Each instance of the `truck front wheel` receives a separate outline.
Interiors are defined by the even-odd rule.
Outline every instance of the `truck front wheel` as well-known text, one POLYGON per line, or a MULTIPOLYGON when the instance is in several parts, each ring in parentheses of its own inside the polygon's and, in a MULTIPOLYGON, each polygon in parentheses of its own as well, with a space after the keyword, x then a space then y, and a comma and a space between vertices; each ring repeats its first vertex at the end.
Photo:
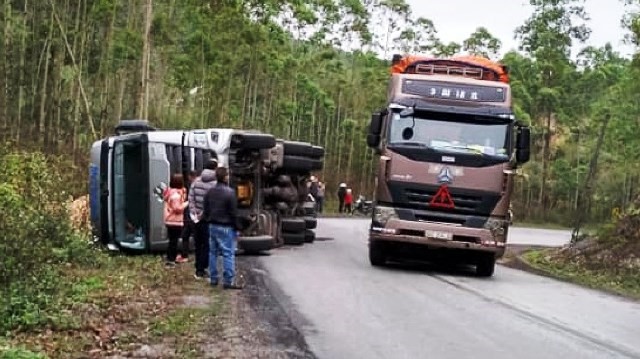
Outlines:
POLYGON ((494 274, 496 258, 492 253, 488 255, 483 255, 478 258, 476 265, 476 275, 480 277, 490 277, 494 274))
POLYGON ((384 247, 383 243, 375 241, 369 241, 369 258, 371 266, 383 266, 386 264, 387 258, 384 247))

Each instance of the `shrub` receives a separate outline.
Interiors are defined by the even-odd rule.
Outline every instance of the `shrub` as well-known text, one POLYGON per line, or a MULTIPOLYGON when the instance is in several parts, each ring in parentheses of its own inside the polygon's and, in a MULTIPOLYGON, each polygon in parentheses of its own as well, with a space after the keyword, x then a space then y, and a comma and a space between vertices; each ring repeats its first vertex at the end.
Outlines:
POLYGON ((62 167, 57 165, 57 161, 39 153, 11 153, 0 156, 0 208, 4 209, 0 221, 0 252, 3 256, 0 266, 0 285, 3 289, 3 294, 0 298, 0 332, 18 328, 29 328, 49 322, 49 316, 45 313, 55 311, 55 294, 63 284, 59 278, 61 264, 80 261, 84 262, 92 256, 88 242, 79 232, 72 230, 67 209, 64 203, 68 197, 64 187, 68 183, 62 175, 62 167))

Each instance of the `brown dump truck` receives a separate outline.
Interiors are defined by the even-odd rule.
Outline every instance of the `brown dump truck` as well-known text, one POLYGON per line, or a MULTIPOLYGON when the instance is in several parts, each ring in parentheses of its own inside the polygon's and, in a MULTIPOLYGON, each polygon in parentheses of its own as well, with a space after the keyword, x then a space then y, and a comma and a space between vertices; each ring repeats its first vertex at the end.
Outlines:
POLYGON ((515 169, 530 159, 530 129, 514 117, 507 67, 501 64, 475 57, 432 58, 394 55, 386 107, 372 115, 366 143, 378 154, 378 161, 369 245, 369 258, 372 265, 381 267, 390 259, 413 257, 417 259, 454 260, 475 265, 478 276, 493 276, 496 259, 504 254, 511 217, 510 204, 515 169))

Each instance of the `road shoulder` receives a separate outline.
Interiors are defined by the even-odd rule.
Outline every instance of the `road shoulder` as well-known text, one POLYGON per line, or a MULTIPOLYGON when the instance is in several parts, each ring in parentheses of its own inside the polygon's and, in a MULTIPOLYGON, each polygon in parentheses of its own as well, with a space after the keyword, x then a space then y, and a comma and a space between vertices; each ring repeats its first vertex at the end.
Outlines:
POLYGON ((589 270, 579 263, 569 260, 560 260, 558 254, 563 248, 522 245, 509 245, 506 254, 498 263, 504 266, 572 284, 635 301, 640 301, 640 277, 631 277, 627 274, 621 274, 604 268, 598 271, 589 270))

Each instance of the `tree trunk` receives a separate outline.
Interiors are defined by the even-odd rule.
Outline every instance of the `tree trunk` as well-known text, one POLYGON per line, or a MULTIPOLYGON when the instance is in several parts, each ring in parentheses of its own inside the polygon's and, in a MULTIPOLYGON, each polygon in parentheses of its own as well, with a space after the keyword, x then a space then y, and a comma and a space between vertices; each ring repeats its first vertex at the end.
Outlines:
POLYGON ((138 118, 142 119, 145 118, 145 101, 147 89, 148 73, 147 73, 149 57, 148 58, 149 50, 149 40, 152 18, 152 0, 146 0, 145 9, 145 18, 142 53, 141 67, 141 71, 138 94, 135 107, 137 112, 138 118))
POLYGON ((4 3, 3 20, 4 24, 3 35, 4 40, 0 44, 0 53, 2 53, 2 59, 0 59, 0 116, 2 116, 2 128, 0 139, 4 141, 5 138, 9 137, 9 119, 8 102, 7 97, 10 92, 9 89, 10 57, 10 52, 9 52, 11 39, 10 35, 11 7, 9 0, 5 0, 4 3))
POLYGON ((38 123, 37 140, 44 148, 45 142, 45 124, 47 111, 46 110, 49 74, 50 61, 51 57, 51 45, 53 33, 53 25, 54 23, 53 12, 50 19, 49 31, 49 35, 47 39, 44 52, 45 56, 44 71, 42 82, 40 86, 40 99, 38 123))
MULTIPOLYGON (((27 32, 23 31, 21 34, 21 45, 20 49, 19 72, 18 87, 19 85, 18 94, 18 107, 16 125, 15 142, 19 146, 21 138, 22 116, 22 112, 24 104, 25 90, 24 75, 26 59, 26 42, 27 32)), ((26 29, 27 27, 27 19, 26 15, 23 19, 23 28, 26 29)), ((25 0, 24 5, 24 11, 26 14, 28 7, 28 2, 29 1, 25 0)))
POLYGON ((584 221, 587 217, 591 207, 591 201, 593 180, 595 179, 596 175, 598 159, 604 140, 606 132, 610 119, 610 115, 607 114, 603 120, 597 140, 596 147, 591 159, 587 175, 585 178, 584 183, 583 190, 579 199, 580 203, 578 214, 576 218, 572 235, 572 242, 575 242, 579 240, 581 227, 584 221))
POLYGON ((548 112, 546 120, 542 158, 543 164, 541 180, 541 184, 539 198, 539 203, 541 207, 542 214, 542 218, 546 220, 547 218, 547 207, 548 203, 547 186, 548 171, 550 152, 551 131, 551 127, 552 113, 548 112))

